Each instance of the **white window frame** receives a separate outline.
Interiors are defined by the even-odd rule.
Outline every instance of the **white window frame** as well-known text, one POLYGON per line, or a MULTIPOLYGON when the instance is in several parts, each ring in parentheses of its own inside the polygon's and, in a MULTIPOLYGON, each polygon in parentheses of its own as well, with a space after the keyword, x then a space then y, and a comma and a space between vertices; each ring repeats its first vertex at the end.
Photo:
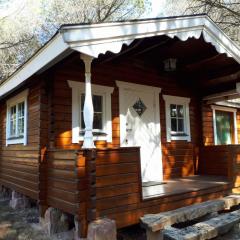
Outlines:
POLYGON ((213 121, 214 137, 214 145, 218 145, 217 142, 217 136, 216 119, 216 110, 219 111, 232 112, 233 114, 234 134, 234 144, 238 144, 238 140, 237 123, 237 110, 236 108, 232 108, 223 106, 211 105, 211 106, 213 113, 213 121))
POLYGON ((27 145, 27 124, 28 120, 27 117, 28 115, 27 108, 28 110, 27 101, 29 90, 30 89, 26 89, 26 90, 17 95, 10 99, 6 101, 7 106, 6 119, 6 146, 14 144, 20 144, 27 145), (12 107, 22 102, 23 102, 24 102, 24 130, 23 137, 20 137, 15 139, 11 139, 10 128, 10 121, 11 107, 12 107))
POLYGON ((183 97, 167 95, 163 95, 163 99, 165 100, 165 106, 166 126, 166 132, 167 142, 171 142, 173 140, 185 140, 189 142, 191 141, 190 121, 189 107, 190 101, 192 99, 183 97), (170 106, 171 104, 178 105, 183 105, 184 109, 184 133, 188 136, 175 136, 171 135, 171 125, 170 106))
MULTIPOLYGON (((111 99, 111 95, 113 92, 114 88, 112 87, 105 86, 93 84, 91 84, 92 88, 92 94, 95 95, 102 96, 103 104, 103 133, 107 134, 105 135, 107 136, 94 136, 94 141, 102 140, 103 141, 112 142, 112 114, 111 99)), ((72 87, 72 143, 79 143, 79 141, 83 141, 84 140, 84 136, 79 135, 81 130, 82 130, 80 126, 81 124, 81 95, 86 93, 85 92, 85 83, 68 80, 68 84, 71 89, 72 87)))

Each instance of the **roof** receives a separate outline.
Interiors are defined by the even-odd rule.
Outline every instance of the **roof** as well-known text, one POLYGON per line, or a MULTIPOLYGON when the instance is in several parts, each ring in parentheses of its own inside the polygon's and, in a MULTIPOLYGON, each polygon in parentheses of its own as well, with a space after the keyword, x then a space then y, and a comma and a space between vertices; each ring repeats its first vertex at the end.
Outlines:
POLYGON ((187 16, 136 20, 128 21, 104 23, 92 24, 79 24, 63 25, 55 36, 13 74, 0 85, 0 98, 12 91, 24 83, 29 78, 34 75, 42 72, 61 60, 74 51, 97 58, 99 54, 103 54, 109 51, 117 54, 121 49, 123 44, 129 45, 136 39, 164 35, 171 37, 178 37, 182 42, 190 38, 194 38, 199 39, 202 34, 205 41, 210 43, 215 46, 216 50, 220 53, 226 53, 226 55, 235 59, 240 65, 240 47, 229 38, 207 15, 191 15, 187 16))

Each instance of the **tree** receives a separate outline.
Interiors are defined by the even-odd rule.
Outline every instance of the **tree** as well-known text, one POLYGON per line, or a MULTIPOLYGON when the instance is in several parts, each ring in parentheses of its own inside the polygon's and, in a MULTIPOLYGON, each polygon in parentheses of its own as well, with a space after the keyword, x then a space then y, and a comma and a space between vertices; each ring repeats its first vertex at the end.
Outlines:
POLYGON ((117 20, 123 20, 133 18, 137 18, 145 12, 149 6, 149 2, 145 0, 61 0, 37 0, 39 1, 29 0, 20 1, 14 0, 0 0, 0 29, 1 33, 0 38, 0 78, 4 79, 8 76, 39 49, 43 44, 49 40, 62 24, 103 22, 117 20))
POLYGON ((240 0, 180 0, 182 1, 176 0, 170 0, 167 4, 166 9, 167 13, 171 15, 176 15, 197 14, 206 13, 212 18, 215 23, 217 23, 222 30, 235 41, 240 45, 240 0))

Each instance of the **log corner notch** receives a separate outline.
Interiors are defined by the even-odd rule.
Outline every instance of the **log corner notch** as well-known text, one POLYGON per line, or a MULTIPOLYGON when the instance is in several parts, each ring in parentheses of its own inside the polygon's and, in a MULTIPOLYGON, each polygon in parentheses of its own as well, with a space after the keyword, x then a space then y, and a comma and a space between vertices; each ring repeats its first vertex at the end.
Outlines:
MULTIPOLYGON (((85 199, 85 204, 84 215, 80 216, 78 212, 76 213, 75 220, 75 226, 77 226, 76 222, 78 222, 79 230, 77 230, 78 234, 78 237, 85 237, 87 236, 88 226, 91 222, 97 219, 96 208, 96 153, 96 149, 86 149, 82 150, 78 150, 76 153, 76 175, 78 175, 79 166, 85 165, 85 178, 84 183, 81 183, 82 179, 79 179, 79 177, 77 177, 78 181, 78 189, 80 189, 82 184, 84 184, 85 194, 86 195, 81 197, 85 199)), ((78 211, 81 209, 78 206, 78 211)), ((79 190, 79 194, 80 196, 80 192, 79 190)))

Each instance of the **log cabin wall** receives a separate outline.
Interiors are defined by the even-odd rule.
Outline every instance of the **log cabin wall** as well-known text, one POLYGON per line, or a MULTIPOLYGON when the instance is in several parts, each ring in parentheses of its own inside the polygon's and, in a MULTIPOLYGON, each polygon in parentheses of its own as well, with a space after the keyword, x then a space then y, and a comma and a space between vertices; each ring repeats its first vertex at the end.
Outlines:
MULTIPOLYGON (((141 84, 150 85, 162 88, 162 92, 160 98, 160 120, 161 124, 163 159, 164 175, 164 179, 185 176, 194 174, 197 149, 198 148, 201 134, 200 131, 201 121, 200 102, 193 90, 185 86, 181 86, 177 80, 173 77, 169 77, 150 66, 128 60, 121 60, 120 62, 114 63, 110 62, 106 63, 98 62, 93 63, 92 72, 92 83, 114 87, 114 91, 112 97, 112 118, 113 140, 111 144, 99 141, 96 143, 97 147, 120 147, 119 103, 118 87, 117 89, 115 82, 117 80, 141 84), (173 141, 167 144, 166 137, 165 104, 162 94, 191 97, 190 108, 191 136, 192 142, 182 141, 173 141)), ((71 143, 71 103, 71 89, 68 85, 67 80, 84 82, 84 70, 82 62, 76 58, 70 65, 67 61, 61 63, 55 70, 53 93, 53 108, 54 122, 53 131, 56 148, 65 149, 78 149, 80 145, 71 143)))
POLYGON ((39 156, 40 134, 40 99, 41 85, 36 83, 32 84, 12 94, 7 98, 2 101, 0 107, 0 126, 1 138, 0 153, 1 151, 0 164, 1 173, 0 178, 1 184, 27 196, 33 199, 38 199, 39 195, 39 156), (6 146, 6 114, 7 110, 6 101, 17 94, 26 89, 27 87, 29 90, 28 99, 28 103, 27 138, 27 145, 20 144, 10 145, 6 146))
MULTIPOLYGON (((213 119, 213 112, 210 105, 203 104, 202 107, 202 120, 203 142, 204 146, 209 146, 214 145, 214 138, 213 119)), ((240 111, 238 108, 237 113, 237 129, 238 139, 238 143, 240 143, 240 111)))
MULTIPOLYGON (((236 150, 235 149, 234 145, 221 145, 215 146, 214 141, 213 115, 212 109, 210 105, 202 104, 202 118, 203 140, 203 146, 200 146, 200 150, 199 165, 198 173, 201 174, 210 175, 229 176, 229 170, 230 166, 233 162, 228 159, 232 157, 231 153, 232 149, 236 150)), ((238 142, 240 142, 240 112, 238 109, 237 114, 237 126, 238 142)), ((237 144, 236 147, 237 149, 237 144)))

